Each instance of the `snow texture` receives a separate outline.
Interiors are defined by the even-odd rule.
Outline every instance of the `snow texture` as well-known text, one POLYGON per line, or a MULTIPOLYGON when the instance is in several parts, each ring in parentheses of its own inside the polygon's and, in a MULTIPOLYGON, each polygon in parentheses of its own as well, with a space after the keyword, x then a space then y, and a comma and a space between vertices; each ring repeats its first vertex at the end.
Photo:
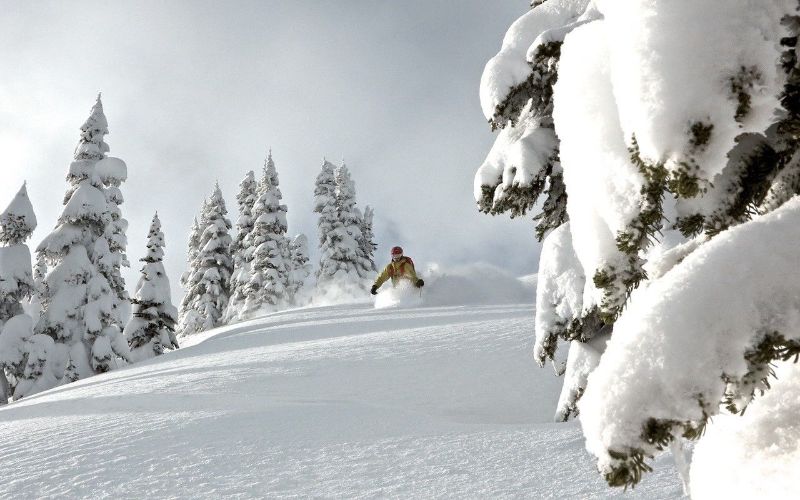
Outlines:
MULTIPOLYGON (((0 485, 0 496, 69 498, 97 496, 171 498, 339 498, 382 497, 413 498, 622 498, 622 491, 610 491, 594 473, 576 424, 549 424, 559 381, 532 365, 529 354, 531 306, 510 305, 377 310, 366 304, 287 311, 193 336, 184 347, 154 359, 26 399, 0 409, 0 440, 4 444, 0 467, 14 471, 0 485)), ((653 473, 624 498, 670 499, 680 497, 680 485, 670 460, 659 460, 653 473)))
MULTIPOLYGON (((561 140, 561 162, 569 201, 567 206, 574 249, 583 267, 584 276, 592 278, 598 270, 611 268, 622 269, 626 267, 626 256, 617 248, 616 235, 625 230, 641 210, 640 193, 646 180, 631 162, 624 136, 619 124, 614 90, 609 79, 609 50, 605 44, 604 31, 601 21, 578 27, 568 37, 562 49, 559 71, 559 79, 554 88, 554 117, 557 131, 561 140)), ((594 286, 592 279, 587 279, 582 308, 587 309, 603 302, 603 291, 594 286)))
POLYGON ((701 178, 710 180, 725 167, 727 153, 732 149, 736 136, 748 132, 762 132, 772 123, 785 76, 776 63, 780 58, 779 40, 786 31, 781 25, 782 18, 796 9, 796 2, 789 0, 686 0, 674 2, 639 0, 625 4, 611 0, 596 0, 597 6, 604 16, 602 23, 603 39, 614 49, 608 63, 623 135, 627 140, 635 135, 644 157, 652 161, 666 160, 666 167, 671 170, 681 169, 680 163, 692 157, 699 167, 701 178), (730 84, 743 67, 757 75, 751 82, 750 111, 743 120, 735 120, 737 101, 730 84), (692 146, 687 128, 695 122, 713 126, 712 139, 703 150, 692 146))
POLYGON ((777 380, 772 382, 772 388, 763 396, 754 401, 743 416, 718 415, 710 424, 703 439, 695 447, 691 467, 692 498, 700 499, 729 498, 800 498, 800 486, 795 479, 796 471, 800 469, 800 422, 797 417, 800 413, 800 365, 787 361, 775 368, 777 380))

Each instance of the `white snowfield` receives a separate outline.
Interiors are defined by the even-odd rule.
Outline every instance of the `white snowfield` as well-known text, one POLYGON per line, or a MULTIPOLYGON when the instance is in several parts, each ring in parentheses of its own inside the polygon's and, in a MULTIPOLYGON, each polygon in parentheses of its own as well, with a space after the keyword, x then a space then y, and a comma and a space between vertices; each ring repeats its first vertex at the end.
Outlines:
MULTIPOLYGON (((607 498, 623 494, 606 486, 587 452, 577 423, 550 424, 561 384, 550 369, 539 369, 532 358, 532 305, 504 305, 376 310, 365 304, 286 311, 185 339, 185 347, 156 359, 45 392, 0 409, 3 479, 0 490, 2 498, 210 498, 389 497, 412 498, 607 498)), ((669 455, 656 459, 656 468, 626 498, 680 498, 682 489, 669 455)))

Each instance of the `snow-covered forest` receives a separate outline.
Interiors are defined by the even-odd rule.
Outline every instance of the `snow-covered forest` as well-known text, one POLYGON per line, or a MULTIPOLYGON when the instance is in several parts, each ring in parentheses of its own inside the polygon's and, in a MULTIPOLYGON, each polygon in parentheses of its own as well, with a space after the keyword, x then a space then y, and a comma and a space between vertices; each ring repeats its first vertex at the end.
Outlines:
POLYGON ((72 5, 7 4, 0 24, 0 149, 0 320, 0 467, 8 471, 0 496, 79 498, 363 498, 800 498, 795 474, 800 461, 800 0, 536 0, 440 2, 190 2, 112 4, 81 0, 72 5))
POLYGON ((118 158, 108 156, 108 123, 99 94, 83 126, 67 176, 68 186, 56 228, 37 246, 35 272, 26 242, 38 223, 24 185, 0 217, 0 240, 7 246, 0 248, 0 281, 4 282, 0 304, 0 355, 3 371, 0 375, 0 401, 18 400, 44 390, 118 368, 179 348, 178 336, 186 336, 291 307, 358 300, 366 293, 374 271, 373 210, 367 205, 363 214, 356 206, 355 185, 344 162, 337 166, 325 160, 313 191, 319 219, 320 258, 315 291, 308 282, 311 271, 306 235, 287 236, 286 207, 282 204, 277 169, 270 150, 257 183, 253 170, 246 173, 237 196, 239 213, 234 240, 225 201, 218 183, 203 204, 191 229, 187 250, 188 268, 180 280, 185 293, 178 310, 172 303, 169 279, 163 264, 165 237, 157 213, 150 225, 141 275, 131 299, 120 270, 130 265, 126 256, 128 222, 122 215, 123 194, 120 188, 127 178, 127 164, 118 158))

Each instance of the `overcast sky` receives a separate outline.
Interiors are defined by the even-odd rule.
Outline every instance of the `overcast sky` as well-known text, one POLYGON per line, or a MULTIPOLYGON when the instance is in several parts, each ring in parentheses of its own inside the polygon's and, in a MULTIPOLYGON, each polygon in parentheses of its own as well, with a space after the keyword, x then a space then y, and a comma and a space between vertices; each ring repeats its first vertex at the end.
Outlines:
POLYGON ((514 220, 477 213, 472 195, 473 176, 494 141, 479 107, 478 84, 484 64, 499 48, 507 27, 528 8, 528 0, 483 1, 228 1, 24 2, 0 0, 0 205, 5 206, 25 179, 39 220, 33 246, 54 226, 66 186, 65 177, 81 126, 100 90, 111 133, 106 138, 112 154, 126 161, 130 180, 121 187, 126 200, 121 210, 130 223, 128 253, 133 266, 125 274, 130 290, 135 286, 149 222, 155 209, 161 215, 167 242, 166 262, 175 295, 179 295, 178 277, 184 269, 188 229, 203 200, 218 179, 235 223, 237 184, 250 168, 259 172, 268 146, 272 148, 288 213, 290 234, 305 233, 316 242, 316 218, 311 211, 313 184, 324 156, 337 162, 344 156, 356 183, 359 206, 375 206, 379 265, 385 264, 389 247, 399 243, 419 263, 437 262, 446 266, 479 262, 493 263, 519 275, 535 272, 539 253, 530 219, 514 220))

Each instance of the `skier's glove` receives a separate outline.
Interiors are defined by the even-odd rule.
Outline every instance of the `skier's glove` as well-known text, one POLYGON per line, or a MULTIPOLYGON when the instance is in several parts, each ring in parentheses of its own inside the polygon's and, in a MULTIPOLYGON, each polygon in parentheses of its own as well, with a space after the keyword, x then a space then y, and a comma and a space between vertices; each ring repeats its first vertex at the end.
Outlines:
POLYGON ((424 281, 421 279, 417 279, 415 286, 419 288, 424 286, 424 281))
POLYGON ((371 288, 370 293, 373 295, 377 295, 377 286, 373 285, 371 288))

